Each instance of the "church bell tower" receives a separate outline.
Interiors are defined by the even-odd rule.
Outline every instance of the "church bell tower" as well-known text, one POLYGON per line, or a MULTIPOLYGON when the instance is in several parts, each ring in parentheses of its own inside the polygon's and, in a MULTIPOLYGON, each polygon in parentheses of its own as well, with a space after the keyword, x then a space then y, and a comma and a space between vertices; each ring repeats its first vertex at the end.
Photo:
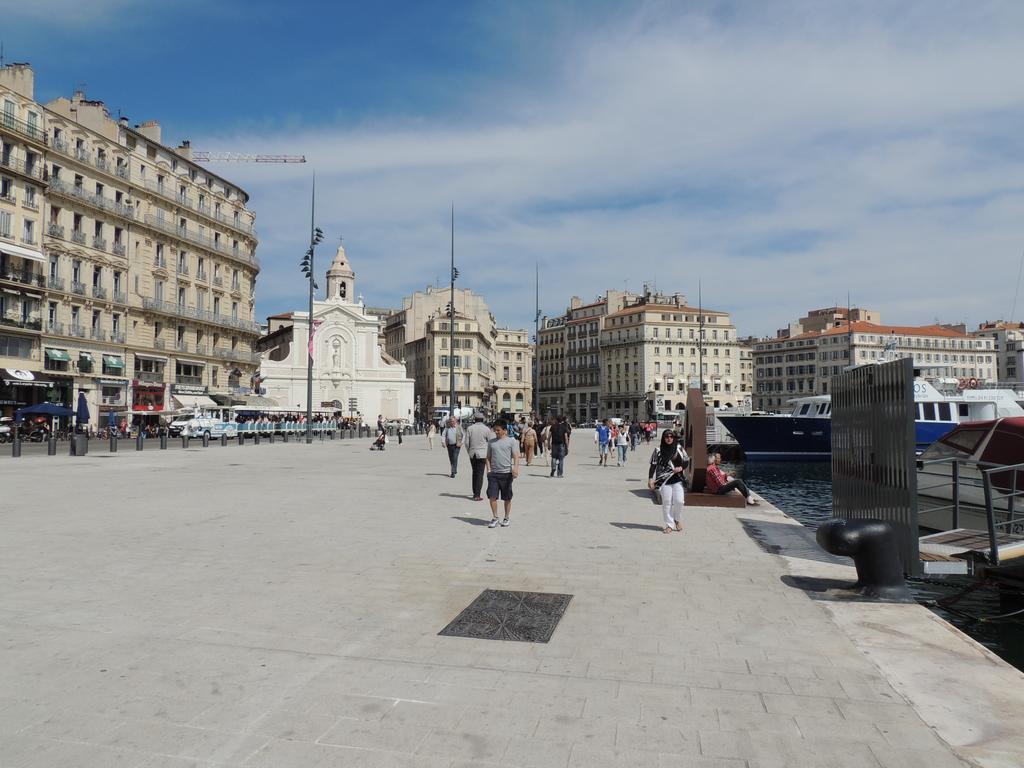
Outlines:
POLYGON ((355 299, 355 275, 347 259, 343 245, 339 245, 336 256, 327 272, 327 299, 331 301, 338 301, 354 303, 355 299))

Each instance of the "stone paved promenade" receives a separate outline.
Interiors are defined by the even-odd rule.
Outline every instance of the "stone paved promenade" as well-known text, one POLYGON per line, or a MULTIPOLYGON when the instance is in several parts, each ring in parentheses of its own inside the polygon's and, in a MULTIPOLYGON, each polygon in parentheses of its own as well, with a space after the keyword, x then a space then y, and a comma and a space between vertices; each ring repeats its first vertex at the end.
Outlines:
MULTIPOLYGON (((442 452, 416 436, 382 454, 368 452, 368 441, 252 446, 69 457, 26 457, 0 466, 0 766, 42 768, 236 766, 251 768, 520 766, 524 768, 627 766, 770 768, 785 766, 920 768, 1021 764, 1020 741, 1009 735, 992 749, 964 722, 952 749, 918 713, 930 711, 898 690, 871 648, 902 647, 899 632, 883 643, 871 638, 873 619, 852 623, 783 580, 792 561, 766 553, 744 532, 735 511, 688 508, 683 535, 658 533, 659 511, 642 493, 643 461, 621 469, 596 467, 586 442, 571 454, 565 480, 549 479, 543 467, 529 468, 519 480, 511 528, 489 530, 485 503, 468 501, 468 465, 451 481, 442 452), (486 587, 570 593, 575 597, 549 644, 533 644, 438 637, 438 631, 486 587)), ((957 644, 946 670, 955 679, 960 647, 990 674, 1020 688, 1021 677, 914 606, 887 606, 935 628, 924 644, 957 644)))

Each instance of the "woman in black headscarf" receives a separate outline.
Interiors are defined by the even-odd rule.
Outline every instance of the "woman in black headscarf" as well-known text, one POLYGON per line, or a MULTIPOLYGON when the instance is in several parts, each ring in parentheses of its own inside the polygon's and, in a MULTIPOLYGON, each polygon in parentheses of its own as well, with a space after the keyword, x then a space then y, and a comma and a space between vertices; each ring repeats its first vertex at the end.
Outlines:
POLYGON ((659 448, 655 450, 651 457, 648 487, 652 490, 660 490, 664 519, 663 534, 681 530, 681 515, 684 504, 684 493, 683 470, 689 465, 689 459, 675 432, 667 428, 663 433, 659 448))

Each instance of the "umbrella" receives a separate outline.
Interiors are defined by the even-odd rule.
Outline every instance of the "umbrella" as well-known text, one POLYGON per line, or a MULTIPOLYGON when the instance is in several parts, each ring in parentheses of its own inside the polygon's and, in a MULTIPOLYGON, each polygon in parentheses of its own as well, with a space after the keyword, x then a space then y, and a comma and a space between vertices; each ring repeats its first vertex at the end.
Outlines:
POLYGON ((84 391, 79 393, 76 411, 76 424, 87 424, 91 418, 84 391))
MULTIPOLYGON (((19 421, 23 420, 23 415, 39 414, 53 416, 73 416, 74 412, 70 408, 50 403, 42 403, 36 405, 23 408, 16 411, 15 420, 19 421)), ((88 418, 88 413, 86 409, 86 418, 88 418)))

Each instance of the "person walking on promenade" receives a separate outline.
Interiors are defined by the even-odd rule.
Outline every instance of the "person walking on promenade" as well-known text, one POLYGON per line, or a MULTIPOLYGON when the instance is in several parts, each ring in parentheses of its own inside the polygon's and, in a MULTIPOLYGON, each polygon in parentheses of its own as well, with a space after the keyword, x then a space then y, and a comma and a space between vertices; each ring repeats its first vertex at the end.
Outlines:
POLYGON ((676 435, 672 430, 666 429, 663 433, 660 445, 652 454, 650 465, 648 487, 652 490, 660 490, 664 525, 662 532, 666 534, 682 530, 681 517, 684 505, 684 492, 683 471, 689 465, 689 460, 676 435))
POLYGON ((564 415, 560 415, 550 427, 548 442, 549 450, 551 457, 551 477, 557 476, 561 478, 564 473, 564 460, 568 452, 571 435, 571 430, 564 415))
POLYGON ((708 466, 706 474, 706 482, 708 491, 720 495, 728 494, 733 490, 738 490, 744 497, 748 505, 755 505, 760 503, 744 482, 729 475, 726 475, 719 465, 721 461, 721 453, 716 453, 708 455, 708 466))
POLYGON ((463 441, 464 433, 456 418, 453 415, 448 422, 448 426, 442 431, 442 442, 447 450, 450 463, 450 477, 455 478, 457 471, 459 454, 463 441))
POLYGON ((627 450, 629 442, 628 429, 628 425, 620 425, 616 431, 614 443, 617 451, 617 466, 625 466, 627 459, 627 450))
POLYGON ((386 432, 384 422, 381 414, 379 414, 377 419, 376 430, 378 434, 382 432, 386 432))
POLYGON ((482 500, 481 494, 483 486, 489 441, 495 437, 495 433, 484 423, 484 415, 477 411, 474 415, 474 424, 467 428, 465 432, 465 444, 472 468, 471 487, 473 500, 482 500))
POLYGON ((542 423, 539 418, 535 418, 532 423, 536 436, 536 448, 538 456, 544 456, 545 448, 542 423))
POLYGON ((550 435, 551 429, 556 422, 555 418, 550 418, 547 423, 545 423, 540 432, 540 445, 542 445, 544 451, 547 451, 550 455, 551 448, 550 435))
POLYGON ((520 457, 518 442, 508 435, 506 422, 500 420, 494 424, 493 431, 496 436, 490 440, 487 446, 486 466, 488 478, 487 496, 489 501, 492 517, 488 527, 493 529, 499 525, 497 503, 500 496, 504 503, 504 516, 500 524, 504 528, 510 524, 511 501, 513 496, 512 487, 513 480, 518 477, 520 457))
POLYGON ((428 425, 426 434, 428 443, 428 449, 433 449, 434 445, 434 437, 437 431, 436 426, 432 420, 428 425))
POLYGON ((607 418, 599 423, 595 429, 594 441, 598 448, 599 460, 599 465, 607 466, 611 434, 607 418))
POLYGON ((522 441, 523 450, 526 460, 527 466, 531 466, 533 457, 537 446, 537 434, 532 424, 526 426, 523 432, 522 441))

